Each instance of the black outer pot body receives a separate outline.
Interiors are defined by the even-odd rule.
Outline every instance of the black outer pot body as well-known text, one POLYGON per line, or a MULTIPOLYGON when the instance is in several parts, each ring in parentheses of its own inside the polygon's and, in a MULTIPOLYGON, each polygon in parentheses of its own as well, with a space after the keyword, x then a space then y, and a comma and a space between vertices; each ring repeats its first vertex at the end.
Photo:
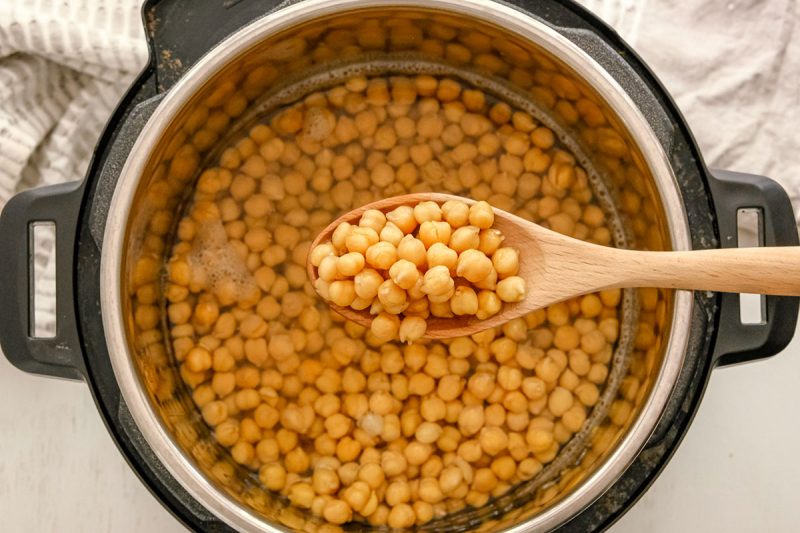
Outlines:
MULTIPOLYGON (((8 256, 0 265, 0 299, 6 305, 0 312, 0 338, 5 355, 19 368, 34 373, 87 381, 107 426, 130 465, 158 499, 186 526, 201 531, 230 531, 229 527, 201 506, 164 469, 146 443, 123 402, 112 369, 102 327, 99 288, 102 241, 108 208, 119 173, 136 137, 164 94, 201 55, 238 28, 278 7, 277 0, 151 0, 145 3, 144 17, 151 54, 149 64, 120 103, 101 138, 85 182, 23 192, 11 200, 0 218, 0 247, 8 256), (57 230, 57 333, 54 339, 38 339, 30 337, 31 309, 29 224, 36 221, 55 221, 57 230)), ((677 175, 686 210, 693 249, 737 246, 737 209, 758 207, 762 214, 762 245, 798 245, 798 238, 791 206, 782 188, 767 178, 707 169, 679 111, 652 73, 618 35, 583 8, 566 0, 514 0, 510 3, 551 25, 593 57, 625 88, 658 132, 677 175)), ((658 427, 632 465, 603 496, 561 528, 566 531, 593 531, 608 528, 635 502, 657 476, 689 428, 713 367, 772 356, 782 350, 794 335, 799 298, 771 297, 765 298, 765 324, 741 325, 739 317, 739 297, 733 294, 695 293, 691 332, 683 368, 658 427)))

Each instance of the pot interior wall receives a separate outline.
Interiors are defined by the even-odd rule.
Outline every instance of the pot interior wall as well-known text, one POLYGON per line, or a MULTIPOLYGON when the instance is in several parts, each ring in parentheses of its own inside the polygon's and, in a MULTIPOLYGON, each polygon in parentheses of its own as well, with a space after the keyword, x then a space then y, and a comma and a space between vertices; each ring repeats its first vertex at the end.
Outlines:
MULTIPOLYGON (((578 159, 590 175, 599 179, 591 185, 609 220, 620 222, 613 236, 614 244, 638 249, 669 250, 668 228, 654 182, 636 144, 613 110, 577 73, 539 46, 492 24, 434 10, 384 7, 330 15, 280 31, 233 58, 219 72, 208 72, 205 86, 190 97, 163 132, 140 181, 129 222, 121 291, 131 352, 152 405, 176 443, 215 488, 268 523, 311 532, 322 524, 306 512, 288 506, 282 498, 264 488, 254 472, 234 462, 229 451, 218 444, 196 406, 185 382, 199 379, 182 370, 173 351, 164 290, 168 282, 167 264, 181 215, 200 173, 220 157, 220 148, 246 134, 248 128, 277 107, 297 101, 299 84, 313 90, 327 89, 338 81, 332 72, 386 75, 444 74, 469 81, 475 86, 504 94, 506 101, 520 99, 540 121, 564 132, 563 141, 584 155, 578 159)), ((437 530, 499 530, 528 519, 576 490, 606 459, 638 415, 662 363, 672 309, 669 291, 646 290, 627 293, 622 332, 630 338, 617 344, 614 359, 617 377, 606 381, 606 402, 599 402, 584 431, 575 434, 556 459, 535 476, 479 508, 465 508, 425 526, 437 530)), ((499 207, 517 209, 518 205, 503 205, 503 198, 488 198, 499 207)))

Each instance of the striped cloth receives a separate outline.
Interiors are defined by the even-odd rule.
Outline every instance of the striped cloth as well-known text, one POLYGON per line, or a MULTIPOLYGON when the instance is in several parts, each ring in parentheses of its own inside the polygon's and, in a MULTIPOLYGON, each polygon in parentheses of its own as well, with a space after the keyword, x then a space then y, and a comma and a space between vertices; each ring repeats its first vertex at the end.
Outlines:
MULTIPOLYGON (((795 0, 730 0, 722 3, 699 0, 581 0, 587 6, 603 18, 637 49, 674 95, 693 128, 709 164, 741 171, 766 174, 782 182, 796 202, 800 195, 800 152, 797 148, 797 112, 800 108, 800 8, 795 0)), ((147 53, 141 24, 139 0, 0 0, 0 207, 16 190, 83 178, 96 140, 118 99, 146 61, 147 53)), ((45 323, 52 316, 54 279, 45 275, 37 287, 36 311, 45 323)), ((37 248, 36 269, 46 273, 52 244, 44 241, 37 248)))
MULTIPOLYGON (((141 24, 139 2, 127 0, 0 0, 0 207, 16 192, 32 186, 53 184, 83 178, 96 142, 108 118, 127 87, 146 62, 147 51, 141 24)), ((37 241, 35 264, 37 278, 36 291, 37 334, 53 333, 54 327, 54 291, 52 243, 48 238, 37 241)))
POLYGON ((675 99, 691 127, 708 166, 769 176, 782 184, 792 198, 796 215, 800 213, 800 136, 797 132, 800 113, 800 1, 789 0, 581 0, 585 5, 603 18, 629 42, 650 66, 675 99))

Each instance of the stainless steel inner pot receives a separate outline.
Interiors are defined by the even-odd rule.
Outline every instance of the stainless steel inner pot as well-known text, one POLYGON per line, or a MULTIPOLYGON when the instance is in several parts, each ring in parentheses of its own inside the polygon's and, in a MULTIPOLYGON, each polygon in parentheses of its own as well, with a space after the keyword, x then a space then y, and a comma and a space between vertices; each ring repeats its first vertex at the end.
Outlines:
MULTIPOLYGON (((491 38, 491 50, 473 54, 473 64, 461 66, 501 78, 511 85, 527 85, 526 90, 584 144, 587 156, 599 165, 630 228, 632 248, 689 250, 688 226, 676 178, 654 130, 625 91, 596 61, 550 26, 510 6, 484 0, 306 0, 267 15, 227 38, 199 61, 165 96, 141 133, 121 173, 109 211, 102 256, 101 299, 103 325, 116 378, 131 415, 164 467, 206 508, 234 528, 245 531, 317 530, 318 522, 286 505, 246 479, 214 442, 181 385, 180 377, 170 361, 168 344, 157 330, 138 332, 132 318, 137 305, 132 285, 141 262, 159 260, 147 237, 154 218, 176 211, 191 185, 192 174, 207 154, 185 148, 192 139, 186 132, 198 108, 213 109, 235 89, 253 104, 263 92, 278 88, 285 79, 301 79, 305 72, 323 70, 337 59, 321 51, 320 39, 351 38, 377 26, 388 38, 380 48, 350 49, 338 55, 377 61, 404 56, 447 62, 447 53, 436 55, 436 42, 445 27, 457 32, 477 32, 491 38), (559 104, 573 88, 598 105, 607 121, 601 126, 559 116, 559 104)), ((593 432, 585 452, 555 479, 533 491, 513 489, 504 502, 493 502, 458 519, 439 521, 436 529, 461 529, 535 531, 555 528, 589 505, 613 483, 634 459, 656 426, 682 364, 693 303, 689 293, 661 291, 656 310, 643 315, 657 340, 652 346, 631 351, 630 371, 640 383, 629 418, 620 424, 607 421, 593 432)))

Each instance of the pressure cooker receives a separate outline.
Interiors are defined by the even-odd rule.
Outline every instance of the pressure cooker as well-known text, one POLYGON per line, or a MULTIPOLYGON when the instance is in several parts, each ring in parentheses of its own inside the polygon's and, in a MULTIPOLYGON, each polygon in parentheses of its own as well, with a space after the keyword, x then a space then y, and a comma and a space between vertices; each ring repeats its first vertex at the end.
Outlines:
MULTIPOLYGON (((5 357, 24 372, 84 381, 121 453, 148 488, 185 526, 198 531, 318 531, 329 527, 259 485, 214 439, 194 406, 172 358, 166 332, 141 332, 134 317, 138 306, 133 285, 154 217, 181 207, 196 175, 186 176, 185 189, 163 186, 170 173, 185 162, 186 127, 201 107, 210 108, 237 89, 248 102, 242 121, 264 112, 260 97, 290 81, 333 78, 355 68, 410 74, 451 72, 452 60, 431 50, 446 49, 448 32, 471 31, 487 36, 485 48, 458 66, 510 89, 521 86, 544 108, 556 111, 574 89, 596 104, 608 120, 602 128, 585 117, 568 122, 584 164, 600 161, 605 179, 601 195, 606 211, 618 213, 625 224, 615 234, 615 245, 658 250, 689 250, 738 247, 738 214, 745 209, 759 216, 758 234, 760 246, 799 245, 794 215, 785 191, 770 178, 708 168, 678 108, 650 69, 614 31, 580 6, 566 0, 309 0, 281 2, 268 0, 148 0, 142 8, 150 61, 125 95, 102 133, 85 180, 21 192, 10 200, 0 217, 0 298, 3 302, 0 339, 5 357), (33 328, 33 227, 40 222, 55 223, 56 287, 56 330, 53 338, 36 337, 33 328), (391 37, 369 50, 351 49, 340 55, 320 52, 320 43, 349 40, 377 25, 391 37)), ((606 529, 630 508, 660 473, 686 433, 714 368, 769 357, 781 351, 794 335, 799 298, 772 296, 763 298, 764 320, 755 324, 741 323, 738 294, 660 290, 648 310, 633 291, 625 292, 625 322, 603 396, 586 428, 565 445, 563 456, 539 475, 482 505, 446 515, 420 527, 432 531, 592 531, 606 529), (632 413, 622 421, 608 420, 607 406, 622 394, 620 381, 634 375, 639 386, 629 397, 632 413), (658 339, 645 349, 635 342, 642 327, 658 339)), ((214 151, 211 144, 190 154, 197 164, 214 151)))

